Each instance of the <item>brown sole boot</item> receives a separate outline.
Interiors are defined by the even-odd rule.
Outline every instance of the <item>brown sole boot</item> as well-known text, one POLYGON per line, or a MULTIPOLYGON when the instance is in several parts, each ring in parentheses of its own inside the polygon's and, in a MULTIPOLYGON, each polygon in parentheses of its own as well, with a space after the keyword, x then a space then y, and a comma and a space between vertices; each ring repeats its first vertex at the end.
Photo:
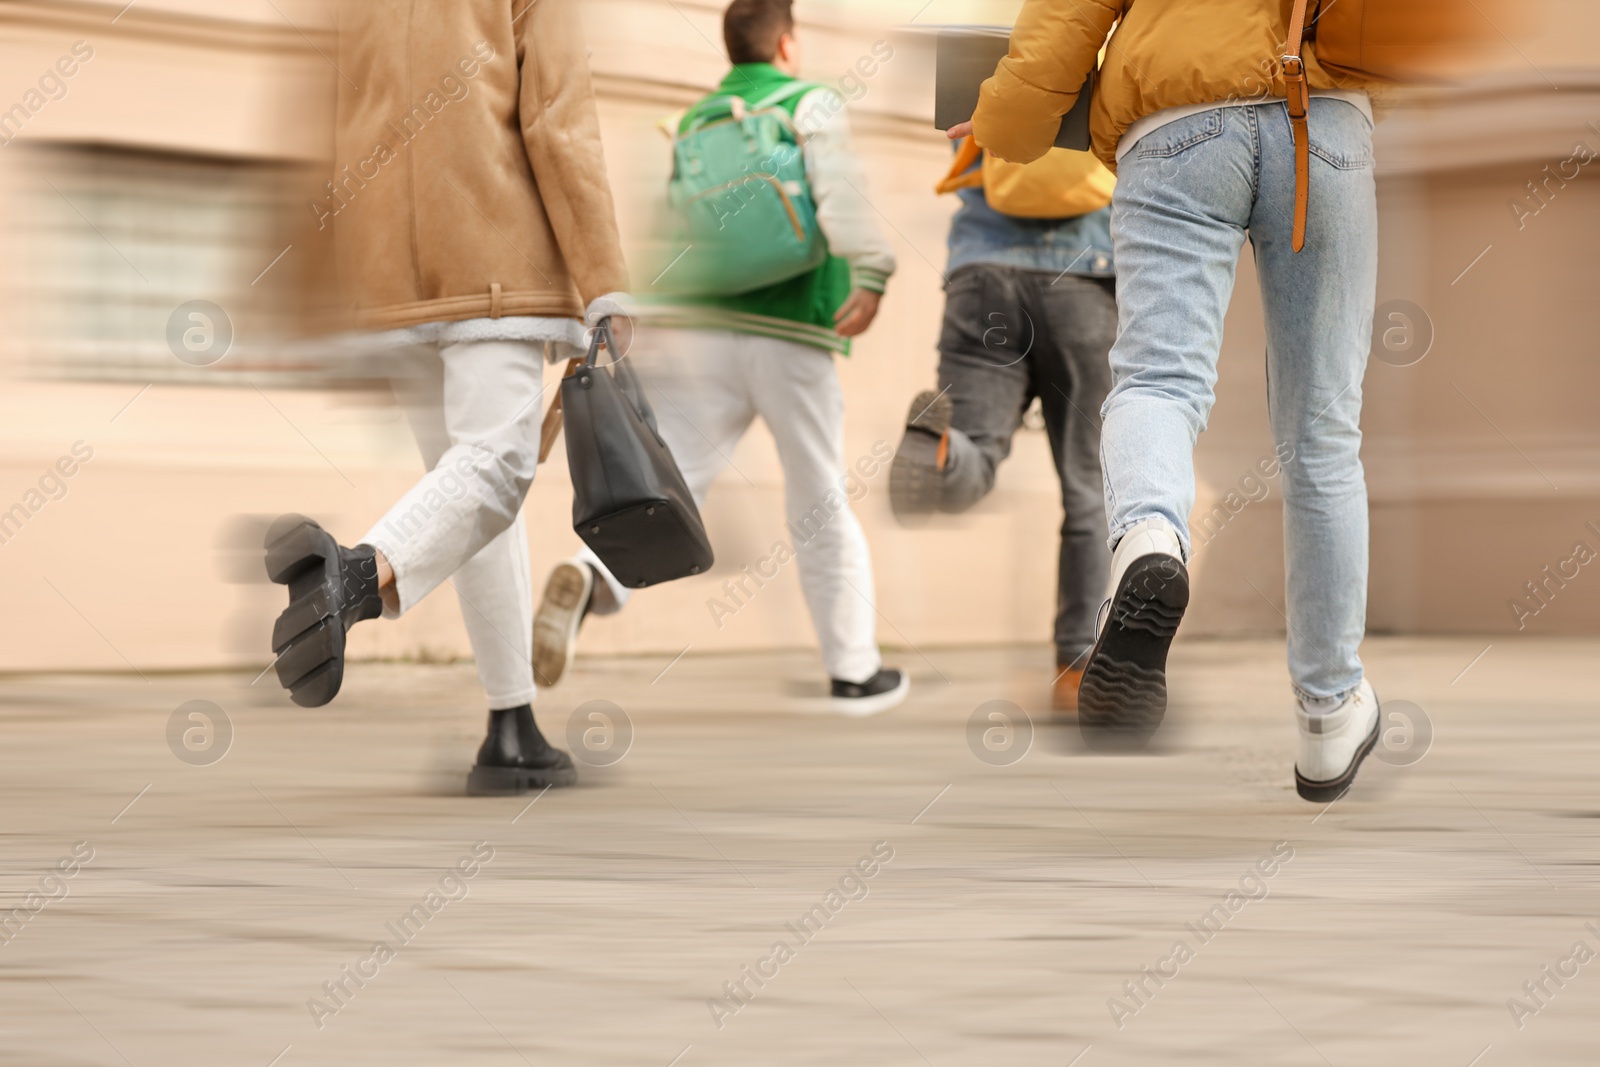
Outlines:
POLYGON ((902 526, 920 526, 938 509, 943 487, 944 471, 948 461, 949 429, 953 413, 953 403, 947 392, 928 390, 917 395, 908 411, 903 439, 891 464, 889 486, 891 510, 902 526))
POLYGON ((1052 688, 1051 708, 1055 713, 1074 715, 1078 712, 1078 694, 1084 671, 1063 666, 1059 671, 1052 688))

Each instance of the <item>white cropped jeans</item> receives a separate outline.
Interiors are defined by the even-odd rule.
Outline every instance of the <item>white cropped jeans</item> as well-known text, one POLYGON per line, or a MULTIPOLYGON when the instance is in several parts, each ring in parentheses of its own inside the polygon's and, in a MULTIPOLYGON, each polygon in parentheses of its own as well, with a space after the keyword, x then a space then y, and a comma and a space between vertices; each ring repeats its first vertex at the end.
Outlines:
MULTIPOLYGON (((843 399, 832 353, 800 343, 731 331, 653 327, 646 336, 649 350, 632 356, 661 431, 698 506, 757 415, 771 431, 784 474, 786 527, 781 538, 795 557, 803 593, 817 634, 824 664, 831 678, 851 682, 867 681, 883 666, 876 640, 873 574, 867 540, 848 503, 860 481, 847 471, 843 441, 843 399)), ((606 584, 615 606, 596 599, 596 614, 619 610, 630 594, 586 547, 579 556, 593 567, 606 584)), ((729 599, 754 594, 750 578, 729 599)))
POLYGON ((533 610, 528 542, 520 511, 536 470, 542 407, 542 344, 493 341, 442 345, 424 344, 405 349, 412 373, 394 381, 428 471, 361 540, 379 549, 393 567, 401 615, 444 581, 457 591, 481 682, 491 709, 514 707, 534 700, 535 688, 531 660, 533 610))

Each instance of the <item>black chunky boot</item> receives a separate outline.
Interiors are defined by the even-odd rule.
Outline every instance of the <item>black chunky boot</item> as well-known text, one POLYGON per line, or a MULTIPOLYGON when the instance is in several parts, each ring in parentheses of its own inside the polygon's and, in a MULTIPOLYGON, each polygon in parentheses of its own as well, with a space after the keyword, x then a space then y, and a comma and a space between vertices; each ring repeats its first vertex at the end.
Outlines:
POLYGON ((518 795, 537 789, 568 786, 576 784, 577 774, 570 756, 549 744, 538 729, 530 705, 524 704, 514 708, 493 710, 489 714, 487 737, 479 750, 476 763, 469 775, 466 792, 470 796, 497 796, 518 795))
POLYGON ((377 617, 383 612, 374 549, 364 544, 346 550, 315 522, 300 515, 284 515, 272 524, 265 539, 267 575, 272 582, 289 586, 290 605, 276 620, 272 637, 276 675, 295 703, 309 708, 325 705, 337 695, 342 683, 347 630, 357 622, 377 617))

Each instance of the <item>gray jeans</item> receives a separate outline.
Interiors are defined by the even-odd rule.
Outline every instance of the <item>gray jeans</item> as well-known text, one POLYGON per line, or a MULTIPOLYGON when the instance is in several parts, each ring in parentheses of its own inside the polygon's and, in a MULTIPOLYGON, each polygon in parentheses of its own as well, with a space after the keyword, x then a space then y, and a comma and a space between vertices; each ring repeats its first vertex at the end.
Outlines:
POLYGON ((949 277, 940 348, 939 384, 953 400, 953 419, 941 507, 946 512, 964 512, 992 490, 999 464, 1010 454, 1012 438, 1033 398, 1038 395, 1060 481, 1064 511, 1059 550, 1058 603, 1054 634, 1058 665, 1077 665, 1094 642, 1095 618, 1108 581, 1110 560, 1100 460, 1100 411, 1112 383, 1108 355, 1116 336, 1117 316, 1113 281, 974 263, 957 270, 949 277))

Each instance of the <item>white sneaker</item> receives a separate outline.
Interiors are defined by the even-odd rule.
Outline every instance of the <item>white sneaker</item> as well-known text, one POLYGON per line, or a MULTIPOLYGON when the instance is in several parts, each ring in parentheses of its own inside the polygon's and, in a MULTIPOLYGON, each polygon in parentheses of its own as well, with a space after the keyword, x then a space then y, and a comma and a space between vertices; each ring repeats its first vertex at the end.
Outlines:
POLYGON ((577 633, 593 594, 596 573, 580 559, 569 559, 557 564, 552 570, 533 621, 532 660, 536 683, 543 688, 555 685, 570 667, 575 656, 577 633))
POLYGON ((1320 714, 1309 714, 1297 702, 1298 750, 1295 769, 1297 791, 1302 798, 1314 802, 1332 802, 1349 789, 1363 760, 1374 749, 1379 733, 1380 706, 1370 682, 1363 679, 1358 688, 1333 710, 1320 714))
POLYGON ((1145 743, 1164 718, 1167 700, 1165 670, 1168 650, 1189 599, 1188 577, 1177 532, 1163 519, 1151 519, 1134 526, 1119 542, 1113 554, 1108 596, 1101 608, 1097 641, 1086 663, 1079 691, 1079 723, 1086 742, 1097 747, 1136 747, 1145 743))

